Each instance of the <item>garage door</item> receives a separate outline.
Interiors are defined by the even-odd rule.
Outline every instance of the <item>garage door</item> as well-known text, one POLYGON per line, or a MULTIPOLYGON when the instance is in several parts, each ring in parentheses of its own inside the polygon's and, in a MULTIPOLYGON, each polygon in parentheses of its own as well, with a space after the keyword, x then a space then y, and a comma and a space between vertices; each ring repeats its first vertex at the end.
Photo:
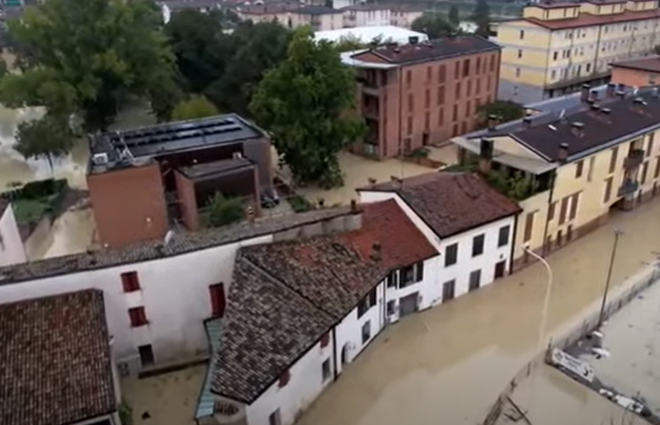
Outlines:
POLYGON ((400 299, 400 318, 414 312, 418 310, 418 292, 414 293, 400 299))

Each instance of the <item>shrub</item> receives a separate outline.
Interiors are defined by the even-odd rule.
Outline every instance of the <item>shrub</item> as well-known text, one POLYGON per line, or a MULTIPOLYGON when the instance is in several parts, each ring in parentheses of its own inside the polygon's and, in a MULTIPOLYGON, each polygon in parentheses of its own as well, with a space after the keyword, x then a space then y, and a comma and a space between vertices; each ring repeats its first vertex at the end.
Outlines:
POLYGON ((216 193, 211 199, 208 206, 208 225, 212 227, 219 227, 239 221, 243 219, 245 215, 243 204, 239 198, 226 197, 220 193, 216 193))

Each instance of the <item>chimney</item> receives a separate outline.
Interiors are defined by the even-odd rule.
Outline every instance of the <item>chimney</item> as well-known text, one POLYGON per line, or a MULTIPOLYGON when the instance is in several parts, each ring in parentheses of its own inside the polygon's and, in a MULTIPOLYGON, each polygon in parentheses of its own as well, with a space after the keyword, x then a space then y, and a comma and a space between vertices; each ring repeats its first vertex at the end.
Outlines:
POLYGON ((565 163, 567 161, 568 155, 568 151, 569 147, 568 143, 561 143, 559 146, 558 156, 557 160, 561 163, 565 163))
POLYGON ((646 105, 646 102, 641 97, 637 97, 633 100, 633 104, 638 107, 640 107, 646 105))
POLYGON ((616 84, 612 83, 608 83, 607 86, 606 93, 606 97, 611 98, 612 98, 615 96, 616 88, 616 84))
POLYGON ((498 122, 498 118, 496 115, 492 114, 488 116, 487 121, 487 129, 490 131, 492 131, 496 129, 498 122))
POLYGON ((581 97, 580 97, 582 102, 587 102, 587 101, 589 98, 590 89, 590 85, 585 83, 585 84, 582 85, 581 92, 581 97))
POLYGON ((398 177, 394 176, 391 176, 390 179, 394 186, 397 187, 401 187, 402 185, 402 179, 398 177))
POLYGON ((581 122, 573 122, 571 125, 571 130, 572 134, 578 137, 582 137, 583 135, 583 130, 584 124, 581 122))
POLYGON ((621 99, 623 99, 625 96, 625 92, 621 90, 617 90, 615 94, 617 94, 615 95, 621 99))
POLYGON ((528 115, 523 118, 523 128, 526 129, 530 128, 531 127, 531 123, 532 121, 531 116, 528 115))
POLYGON ((597 113, 600 109, 600 106, 596 103, 594 103, 592 104, 590 109, 595 112, 597 113))
POLYGON ((359 212, 357 205, 357 203, 355 199, 351 199, 350 206, 350 210, 352 214, 355 214, 359 212))
POLYGON ((419 41, 419 37, 417 36, 411 36, 407 39, 409 40, 409 44, 413 45, 417 45, 419 41))
POLYGON ((479 171, 485 176, 490 174, 492 164, 493 148, 493 142, 491 139, 483 138, 480 140, 479 171))
POLYGON ((618 83, 620 84, 617 84, 617 91, 620 91, 625 93, 626 85, 622 83, 618 83))
POLYGON ((594 89, 590 91, 590 100, 591 98, 594 102, 598 100, 598 91, 594 89))
POLYGON ((372 245, 372 251, 371 256, 370 256, 373 261, 380 261, 382 257, 381 254, 381 244, 378 242, 374 242, 372 245))

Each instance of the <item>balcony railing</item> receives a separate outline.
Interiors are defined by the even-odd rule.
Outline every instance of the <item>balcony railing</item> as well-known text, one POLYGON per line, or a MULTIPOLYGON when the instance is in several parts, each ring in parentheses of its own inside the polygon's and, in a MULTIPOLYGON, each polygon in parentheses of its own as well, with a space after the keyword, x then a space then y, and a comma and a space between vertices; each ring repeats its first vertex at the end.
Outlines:
POLYGON ((624 169, 630 169, 635 168, 640 166, 643 161, 645 153, 643 149, 631 149, 628 155, 624 160, 624 169))
POLYGON ((618 196, 621 197, 633 194, 636 192, 639 187, 639 182, 631 179, 626 179, 621 186, 618 191, 618 196))

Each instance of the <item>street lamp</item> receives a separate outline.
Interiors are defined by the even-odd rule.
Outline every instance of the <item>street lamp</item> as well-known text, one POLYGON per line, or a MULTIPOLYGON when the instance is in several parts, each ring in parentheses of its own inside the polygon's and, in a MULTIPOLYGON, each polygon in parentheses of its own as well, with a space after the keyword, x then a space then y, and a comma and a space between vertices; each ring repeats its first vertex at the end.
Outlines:
POLYGON ((546 290, 542 312, 541 320, 540 324, 539 335, 537 346, 538 350, 542 350, 544 342, 544 332, 545 330, 548 312, 550 295, 553 282, 553 274, 552 269, 548 262, 542 257, 536 253, 527 246, 525 246, 524 251, 538 260, 544 265, 547 270, 548 278, 548 282, 546 286, 546 290))
POLYGON ((607 276, 606 283, 604 290, 598 322, 598 327, 602 326, 604 319, 605 309, 607 300, 607 296, 611 280, 615 258, 616 258, 617 247, 618 245, 619 236, 623 234, 623 231, 616 229, 614 231, 614 242, 607 276))

